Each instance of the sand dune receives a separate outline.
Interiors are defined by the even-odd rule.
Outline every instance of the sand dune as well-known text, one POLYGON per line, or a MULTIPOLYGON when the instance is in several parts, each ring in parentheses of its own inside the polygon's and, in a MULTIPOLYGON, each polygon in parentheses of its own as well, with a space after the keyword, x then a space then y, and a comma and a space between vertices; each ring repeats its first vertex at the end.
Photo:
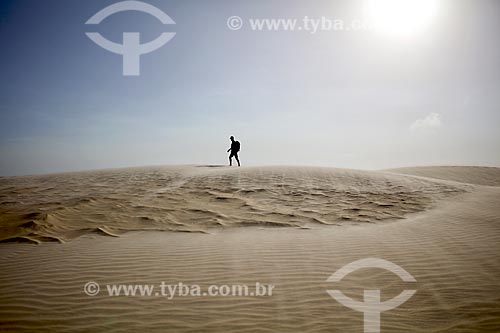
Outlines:
POLYGON ((352 298, 361 300, 364 289, 380 289, 384 300, 395 296, 405 289, 415 288, 418 292, 400 307, 382 314, 382 332, 500 332, 500 188, 472 184, 471 179, 487 179, 482 169, 467 170, 467 183, 382 172, 370 172, 321 168, 246 168, 171 167, 127 169, 42 176, 4 178, 0 179, 2 237, 9 241, 32 240, 40 245, 12 243, 0 244, 0 331, 65 332, 363 332, 363 314, 340 305, 325 292, 329 289, 339 289, 352 298), (162 282, 200 285, 269 283, 276 286, 270 297, 181 297, 170 300, 163 297, 107 296, 105 284, 158 284, 162 282), (394 274, 378 269, 364 269, 351 274, 339 283, 325 282, 330 275, 348 262, 369 257, 383 258, 398 264, 415 277, 416 283, 403 283, 394 274), (98 296, 87 296, 82 288, 90 280, 102 285, 98 296), (41 237, 60 239, 66 244, 50 242, 41 237), (190 231, 186 232, 156 232, 152 230, 190 231))
POLYGON ((428 167, 412 167, 393 169, 388 170, 389 172, 433 178, 437 179, 448 180, 457 182, 474 184, 488 186, 500 186, 500 168, 492 167, 460 166, 430 166, 428 167))
POLYGON ((249 168, 239 169, 200 167, 167 167, 163 168, 136 168, 40 176, 0 178, 0 242, 16 241, 37 242, 55 241, 64 242, 87 233, 97 232, 109 235, 116 235, 133 230, 151 230, 197 232, 208 232, 213 228, 248 226, 284 227, 289 226, 305 228, 319 224, 328 225, 371 223, 388 220, 401 219, 410 214, 426 210, 438 200, 467 191, 467 187, 383 173, 321 168, 249 168))

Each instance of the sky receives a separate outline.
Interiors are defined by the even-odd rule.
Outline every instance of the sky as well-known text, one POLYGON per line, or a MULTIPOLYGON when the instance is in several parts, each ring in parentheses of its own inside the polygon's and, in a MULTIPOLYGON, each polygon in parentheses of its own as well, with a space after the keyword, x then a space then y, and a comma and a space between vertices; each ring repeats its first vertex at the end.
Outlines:
POLYGON ((421 18, 421 27, 405 34, 400 34, 410 18, 381 3, 376 16, 386 23, 393 19, 392 33, 379 27, 353 31, 253 30, 250 19, 319 19, 323 17, 344 22, 374 20, 367 0, 315 1, 282 0, 144 1, 167 13, 177 24, 164 25, 149 13, 128 11, 113 14, 94 27, 84 23, 98 11, 120 1, 100 0, 0 0, 0 176, 20 175, 134 166, 192 164, 226 164, 231 134, 242 143, 240 158, 243 165, 306 165, 364 169, 375 169, 427 165, 500 165, 500 2, 495 0, 434 0, 432 17, 421 18), (175 32, 175 37, 158 50, 140 56, 140 76, 123 76, 123 56, 103 49, 88 38, 85 32, 98 32, 107 39, 121 44, 123 32, 139 32, 142 44, 151 41, 164 32, 175 32), (244 25, 238 30, 230 30, 227 23, 230 16, 240 16, 244 25))

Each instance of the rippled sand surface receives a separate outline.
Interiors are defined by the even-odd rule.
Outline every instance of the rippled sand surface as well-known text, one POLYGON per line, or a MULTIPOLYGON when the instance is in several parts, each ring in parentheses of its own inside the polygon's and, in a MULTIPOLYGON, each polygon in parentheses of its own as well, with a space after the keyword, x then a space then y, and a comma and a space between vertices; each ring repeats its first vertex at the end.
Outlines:
POLYGON ((15 332, 363 332, 363 314, 340 305, 327 294, 327 290, 338 289, 354 299, 362 301, 364 289, 380 289, 384 301, 407 289, 417 289, 416 294, 398 308, 382 313, 381 332, 500 332, 500 187, 476 185, 469 178, 466 183, 390 173, 312 168, 261 168, 235 169, 183 167, 114 170, 47 176, 4 178, 0 180, 2 197, 2 234, 11 241, 0 245, 0 331, 15 332), (263 283, 276 285, 271 297, 211 297, 107 296, 106 284, 136 284, 157 286, 163 281, 170 284, 222 285, 263 283), (347 275, 341 282, 326 282, 329 276, 344 265, 362 258, 381 258, 398 264, 414 276, 417 282, 402 282, 396 275, 378 268, 365 268, 347 275), (101 284, 101 290, 97 296, 87 296, 82 289, 89 280, 101 284), (45 209, 43 218, 25 216, 45 209), (62 239, 66 243, 48 242, 42 237, 62 239), (38 240, 40 244, 17 243, 28 239, 38 240), (204 232, 156 232, 167 230, 204 232), (108 237, 113 230, 120 237, 108 237), (20 226, 32 221, 35 226, 20 226))
POLYGON ((196 232, 208 232, 213 228, 221 228, 245 226, 294 227, 306 228, 316 225, 331 225, 373 223, 379 221, 401 219, 409 214, 424 211, 443 198, 452 196, 466 191, 466 186, 412 178, 394 174, 322 168, 286 168, 282 167, 229 169, 224 167, 166 167, 162 168, 135 168, 23 177, 0 178, 0 242, 16 241, 39 242, 54 241, 65 242, 87 233, 99 233, 114 236, 133 230, 154 230, 196 232))

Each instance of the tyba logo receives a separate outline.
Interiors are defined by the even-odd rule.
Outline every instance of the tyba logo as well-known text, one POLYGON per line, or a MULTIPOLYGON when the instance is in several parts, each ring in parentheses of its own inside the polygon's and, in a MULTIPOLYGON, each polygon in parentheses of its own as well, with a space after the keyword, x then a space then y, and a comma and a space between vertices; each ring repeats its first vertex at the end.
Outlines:
MULTIPOLYGON (((96 44, 109 51, 123 56, 123 76, 136 76, 140 75, 140 56, 157 50, 171 40, 175 35, 175 33, 169 32, 164 32, 156 39, 147 43, 140 44, 140 33, 136 32, 123 32, 123 44, 115 43, 103 37, 100 33, 94 32, 89 32, 85 34, 96 44)), ((163 24, 175 24, 175 22, 165 13, 156 7, 146 3, 138 1, 123 1, 109 6, 101 10, 91 17, 85 24, 94 25, 100 24, 107 17, 116 13, 126 11, 138 11, 147 13, 155 17, 163 24)))
MULTIPOLYGON (((380 317, 381 313, 395 308, 401 305, 414 295, 417 290, 405 290, 391 300, 381 302, 380 290, 364 290, 364 298, 363 302, 354 300, 344 294, 339 290, 326 290, 329 295, 343 305, 357 311, 364 313, 364 333, 380 333, 380 317)), ((363 268, 378 268, 385 269, 397 275, 405 282, 416 282, 414 277, 401 267, 389 261, 375 258, 366 258, 349 263, 338 270, 327 279, 328 282, 339 282, 348 274, 363 268)))

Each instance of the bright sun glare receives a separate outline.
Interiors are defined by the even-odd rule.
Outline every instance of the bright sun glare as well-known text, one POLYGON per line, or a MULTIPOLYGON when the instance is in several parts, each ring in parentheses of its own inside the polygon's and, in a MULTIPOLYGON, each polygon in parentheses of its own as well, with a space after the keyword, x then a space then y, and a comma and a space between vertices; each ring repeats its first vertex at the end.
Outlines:
POLYGON ((366 7, 368 19, 370 23, 376 31, 389 35, 398 36, 410 36, 415 34, 422 30, 429 25, 437 12, 438 4, 438 0, 366 0, 366 7))

